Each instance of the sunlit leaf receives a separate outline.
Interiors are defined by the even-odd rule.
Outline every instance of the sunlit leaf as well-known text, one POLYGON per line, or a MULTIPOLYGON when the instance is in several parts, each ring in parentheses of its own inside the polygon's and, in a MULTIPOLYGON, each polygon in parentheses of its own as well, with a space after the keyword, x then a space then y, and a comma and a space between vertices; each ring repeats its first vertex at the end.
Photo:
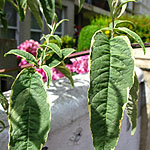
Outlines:
POLYGON ((47 81, 47 85, 49 88, 50 84, 50 83, 52 79, 52 72, 51 68, 50 68, 46 65, 44 65, 40 67, 44 70, 45 74, 46 72, 47 81))
POLYGON ((132 88, 133 83, 134 61, 132 53, 133 49, 130 45, 129 39, 125 36, 120 36, 109 39, 101 32, 97 32, 93 37, 90 58, 91 69, 90 70, 90 77, 89 100, 89 109, 91 116, 91 126, 93 141, 94 146, 96 150, 102 150, 100 149, 110 150, 114 149, 117 143, 119 136, 120 130, 123 114, 123 109, 127 101, 128 97, 128 88, 132 88))
POLYGON ((12 54, 17 55, 25 59, 27 62, 32 63, 36 65, 37 65, 37 61, 35 57, 31 54, 27 52, 20 50, 16 49, 12 49, 14 50, 11 50, 4 55, 5 56, 9 55, 7 54, 12 54))
POLYGON ((53 43, 49 43, 45 45, 45 46, 49 48, 54 52, 61 58, 62 56, 62 52, 60 48, 59 48, 57 44, 53 43))
POLYGON ((114 14, 114 17, 116 17, 119 18, 123 14, 127 6, 127 3, 129 3, 129 2, 136 2, 135 0, 121 0, 121 3, 116 10, 114 14), (117 16, 117 15, 119 15, 117 16), (120 12, 120 13, 119 12, 120 12), (118 13, 119 13, 119 14, 118 13))
POLYGON ((137 41, 142 48, 144 52, 145 55, 146 52, 145 47, 143 42, 139 35, 129 29, 125 27, 118 27, 120 28, 115 28, 114 30, 123 32, 127 34, 137 41))
POLYGON ((19 74, 14 83, 12 87, 12 91, 10 99, 10 104, 9 111, 10 109, 9 118, 9 122, 10 126, 9 133, 9 141, 8 148, 12 150, 40 150, 43 145, 45 144, 50 128, 51 121, 50 118, 50 107, 47 94, 44 83, 43 83, 41 75, 34 70, 36 69, 31 68, 29 69, 25 69, 19 74))
POLYGON ((39 0, 41 4, 41 9, 45 17, 47 23, 51 25, 54 19, 55 9, 55 0, 39 0))

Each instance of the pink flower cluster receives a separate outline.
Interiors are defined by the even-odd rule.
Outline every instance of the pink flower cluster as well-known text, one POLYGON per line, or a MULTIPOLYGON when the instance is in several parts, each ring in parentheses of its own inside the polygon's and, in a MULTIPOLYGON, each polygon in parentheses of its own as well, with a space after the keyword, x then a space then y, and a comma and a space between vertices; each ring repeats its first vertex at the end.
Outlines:
MULTIPOLYGON (((24 51, 28 52, 35 56, 36 56, 36 52, 38 47, 39 49, 40 45, 38 42, 31 39, 32 40, 27 40, 18 46, 17 48, 24 51)), ((26 60, 22 59, 20 63, 19 62, 19 66, 21 66, 27 64, 26 60)), ((17 57, 19 61, 21 59, 18 55, 17 57)))
MULTIPOLYGON (((83 74, 89 72, 89 55, 85 55, 87 56, 82 56, 75 58, 71 59, 72 64, 66 64, 66 66, 72 73, 83 74)), ((52 71, 53 75, 52 73, 52 80, 56 80, 62 77, 64 77, 64 75, 55 68, 53 68, 52 71)))
MULTIPOLYGON (((67 64, 66 66, 72 73, 83 74, 87 72, 89 72, 89 55, 85 55, 87 56, 83 56, 71 59, 72 64, 67 64)), ((37 42, 33 40, 26 40, 26 41, 18 46, 18 49, 28 52, 35 56, 36 56, 37 47, 38 48, 40 47, 40 44, 37 42)), ((65 76, 55 68, 52 68, 52 80, 56 80, 63 77, 65 76)), ((46 82, 47 80, 46 75, 43 69, 41 68, 35 68, 37 71, 38 72, 43 76, 43 81, 46 82)), ((21 60, 19 64, 19 66, 21 66, 27 64, 27 61, 23 59, 22 59, 18 56, 17 55, 18 60, 21 60)))

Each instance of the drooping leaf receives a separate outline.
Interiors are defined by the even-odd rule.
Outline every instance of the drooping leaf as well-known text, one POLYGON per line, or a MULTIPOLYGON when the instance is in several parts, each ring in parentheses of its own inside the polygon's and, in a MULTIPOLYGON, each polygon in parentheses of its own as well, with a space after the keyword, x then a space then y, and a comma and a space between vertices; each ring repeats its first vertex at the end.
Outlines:
POLYGON ((5 74, 0 74, 0 77, 4 77, 15 78, 13 76, 5 74))
POLYGON ((132 48, 130 45, 129 39, 125 36, 120 36, 112 38, 109 40, 104 34, 100 32, 96 32, 92 40, 90 59, 91 68, 90 71, 90 77, 89 100, 89 109, 91 116, 91 127, 93 139, 93 143, 96 150, 111 150, 115 148, 117 142, 119 137, 120 129, 123 113, 123 108, 127 101, 128 89, 132 87, 133 83, 133 79, 134 63, 132 52, 132 48))
POLYGON ((17 12, 18 11, 18 7, 16 3, 15 2, 11 0, 7 0, 12 6, 16 8, 17 12))
POLYGON ((75 50, 71 48, 66 48, 62 50, 62 58, 58 57, 57 54, 54 54, 53 57, 52 57, 46 61, 46 63, 50 68, 55 67, 58 65, 66 58, 71 54, 74 52, 75 52, 75 50))
POLYGON ((21 3, 21 0, 16 0, 18 6, 18 10, 20 21, 24 21, 25 16, 26 8, 23 7, 21 3))
POLYGON ((44 15, 47 22, 47 23, 51 25, 53 20, 54 20, 55 8, 55 0, 39 0, 41 4, 41 9, 44 15))
POLYGON ((123 15, 123 14, 125 11, 127 7, 127 3, 125 3, 122 7, 120 12, 118 16, 116 17, 119 18, 123 15))
POLYGON ((82 8, 85 1, 86 0, 78 0, 79 4, 79 12, 80 12, 82 8))
POLYGON ((57 23, 56 24, 54 31, 54 33, 59 26, 61 24, 65 21, 70 21, 67 19, 63 19, 61 20, 57 23))
POLYGON ((4 9, 5 1, 6 0, 0 0, 0 10, 3 10, 4 9))
MULTIPOLYGON (((119 25, 125 23, 131 24, 134 28, 134 26, 133 22, 126 20, 115 20, 114 23, 114 28, 115 28, 119 25)), ((112 27, 112 23, 111 24, 110 22, 109 27, 112 27)))
POLYGON ((64 73, 64 77, 65 75, 70 81, 73 87, 74 85, 74 81, 72 77, 72 74, 68 68, 64 66, 66 65, 64 63, 63 61, 60 65, 56 66, 56 70, 57 68, 63 75, 64 73))
POLYGON ((12 54, 17 55, 25 59, 27 62, 32 63, 36 65, 37 65, 37 61, 35 57, 31 54, 27 52, 20 50, 16 49, 12 49, 14 50, 11 50, 4 55, 5 56, 9 55, 7 54, 12 54))
POLYGON ((44 70, 45 74, 46 72, 47 81, 47 85, 49 88, 50 84, 50 83, 52 79, 52 73, 51 68, 50 68, 46 65, 44 65, 40 67, 44 70))
POLYGON ((137 117, 137 105, 139 90, 139 84, 136 74, 134 76, 134 83, 131 89, 130 90, 128 101, 126 107, 126 113, 129 119, 131 126, 132 126, 131 135, 134 135, 136 129, 137 117))
POLYGON ((4 95, 3 94, 1 90, 0 91, 0 103, 3 108, 6 112, 8 115, 8 105, 9 107, 8 101, 4 95))
POLYGON ((9 133, 9 143, 8 145, 9 149, 14 150, 25 150, 29 149, 34 150, 40 150, 43 144, 44 145, 45 144, 50 128, 50 107, 46 90, 40 74, 36 72, 34 68, 27 68, 29 69, 24 69, 18 76, 12 87, 12 91, 10 99, 9 116, 9 122, 10 126, 9 133))
POLYGON ((129 3, 129 2, 136 2, 135 0, 120 0, 121 3, 116 10, 114 14, 115 17, 119 18, 124 12, 127 6, 127 3, 129 3), (120 13, 119 12, 120 12, 120 13), (118 13, 119 13, 119 14, 118 13))
POLYGON ((62 52, 60 48, 59 48, 57 44, 53 43, 49 43, 45 45, 45 46, 49 48, 54 52, 61 58, 62 56, 62 52))
POLYGON ((139 43, 139 44, 142 48, 144 52, 145 55, 146 52, 145 47, 143 42, 139 35, 129 29, 125 27, 117 27, 119 28, 115 28, 114 30, 123 32, 129 35, 139 43))
POLYGON ((36 20, 42 31, 43 29, 43 22, 41 17, 40 14, 38 6, 36 4, 35 0, 28 0, 27 3, 36 20))
POLYGON ((108 0, 108 2, 110 10, 111 16, 113 15, 113 0, 108 0))

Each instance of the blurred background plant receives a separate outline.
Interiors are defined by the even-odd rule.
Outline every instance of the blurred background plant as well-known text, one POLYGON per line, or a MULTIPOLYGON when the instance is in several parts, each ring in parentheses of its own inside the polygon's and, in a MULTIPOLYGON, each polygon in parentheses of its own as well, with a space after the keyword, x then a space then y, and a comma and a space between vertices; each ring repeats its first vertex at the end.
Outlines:
MULTIPOLYGON (((76 40, 70 36, 68 35, 64 35, 66 36, 62 36, 61 39, 62 45, 61 46, 62 50, 64 48, 71 48, 69 47, 74 48, 75 48, 75 44, 76 40)), ((51 38, 50 43, 54 43, 58 45, 59 45, 58 41, 56 39, 52 39, 51 38)))
MULTIPOLYGON (((111 19, 109 17, 105 16, 96 16, 95 18, 91 19, 90 25, 88 25, 82 28, 82 29, 79 36, 77 51, 79 52, 80 51, 88 50, 90 49, 90 45, 92 37, 95 32, 101 28, 107 27, 111 21, 111 19)), ((134 23, 134 27, 130 24, 124 23, 123 26, 133 30, 135 32, 140 36, 144 43, 150 43, 150 16, 134 15, 125 15, 121 17, 120 20, 128 20, 134 23)), ((110 36, 110 31, 106 30, 105 33, 109 38, 110 36)), ((130 37, 131 44, 132 43, 136 43, 136 41, 132 38, 130 37)))
MULTIPOLYGON (((107 27, 110 21, 110 18, 109 18, 105 16, 96 16, 96 17, 91 19, 91 21, 90 25, 88 25, 82 28, 81 32, 80 33, 78 43, 77 50, 78 52, 82 51, 89 50, 92 37, 96 31, 100 29, 101 28, 107 27)), ((108 32, 106 31, 109 36, 110 32, 108 30, 108 32)))
MULTIPOLYGON (((126 16, 122 16, 121 19, 126 20, 132 21, 134 24, 134 28, 133 26, 128 24, 124 24, 124 26, 128 27, 128 28, 133 30, 135 32, 140 36, 144 43, 150 43, 150 16, 134 15, 135 16, 131 15, 124 15, 126 16)), ((135 43, 135 40, 131 38, 130 37, 131 43, 135 43)))

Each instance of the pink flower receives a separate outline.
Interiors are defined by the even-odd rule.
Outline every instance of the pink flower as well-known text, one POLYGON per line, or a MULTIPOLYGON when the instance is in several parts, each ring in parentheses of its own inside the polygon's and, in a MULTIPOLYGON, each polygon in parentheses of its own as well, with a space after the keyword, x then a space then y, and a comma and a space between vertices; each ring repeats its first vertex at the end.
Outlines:
POLYGON ((65 76, 59 71, 55 68, 52 68, 52 80, 56 80, 63 77, 65 76))
MULTIPOLYGON (((85 55, 87 56, 83 56, 71 59, 72 64, 67 64, 66 66, 70 71, 70 72, 79 74, 83 74, 89 72, 89 55, 85 55)), ((18 48, 19 49, 30 53, 35 56, 36 56, 37 50, 40 46, 41 45, 37 42, 33 40, 26 40, 26 41, 19 45, 18 48)), ((63 77, 65 76, 55 68, 52 68, 52 80, 56 80, 63 77)), ((46 75, 43 69, 42 68, 38 69, 39 68, 35 68, 37 72, 38 71, 43 77, 43 81, 46 82, 47 80, 46 75)), ((21 66, 27 64, 28 64, 26 60, 22 59, 18 56, 17 55, 18 60, 21 60, 19 64, 19 66, 21 66)))
POLYGON ((35 68, 37 72, 39 72, 43 77, 43 81, 46 82, 47 80, 46 74, 42 68, 35 68))
POLYGON ((89 56, 88 55, 84 56, 83 56, 72 59, 71 60, 73 64, 73 68, 72 66, 73 70, 72 72, 77 72, 75 73, 82 74, 88 72, 89 72, 89 66, 88 68, 89 64, 89 56))
MULTIPOLYGON (((36 52, 38 47, 39 49, 40 45, 38 42, 31 39, 32 40, 27 40, 18 46, 18 49, 28 52, 34 55, 35 56, 36 56, 36 52)), ((16 57, 19 58, 21 57, 16 57)))
POLYGON ((29 63, 25 60, 23 58, 19 64, 19 66, 25 65, 29 63))

